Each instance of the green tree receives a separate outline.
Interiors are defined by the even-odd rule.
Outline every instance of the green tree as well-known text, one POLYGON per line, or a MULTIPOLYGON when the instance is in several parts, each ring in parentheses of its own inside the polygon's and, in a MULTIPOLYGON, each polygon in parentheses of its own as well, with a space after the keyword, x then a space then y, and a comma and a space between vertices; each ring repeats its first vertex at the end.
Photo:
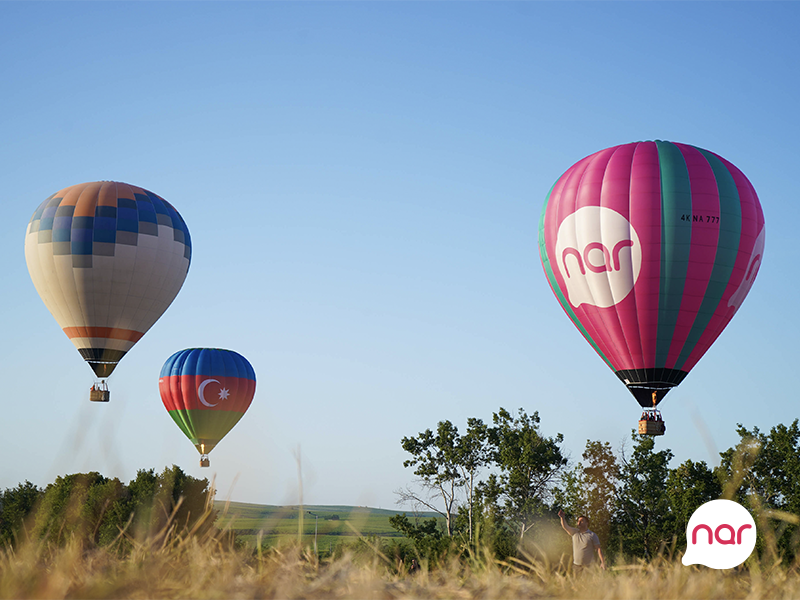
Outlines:
POLYGON ((461 437, 456 426, 447 420, 439 422, 435 433, 429 429, 414 437, 403 437, 401 445, 412 457, 403 462, 405 468, 415 467, 414 474, 418 476, 418 481, 425 492, 422 496, 409 488, 395 492, 400 496, 399 503, 409 503, 420 504, 444 517, 447 536, 452 536, 454 511, 457 500, 457 493, 466 480, 462 466, 462 446, 461 437), (440 509, 435 500, 440 499, 444 508, 440 509))
POLYGON ((794 561, 800 539, 798 520, 800 513, 800 427, 796 418, 789 427, 783 424, 773 426, 767 435, 755 427, 751 431, 739 424, 736 429, 741 439, 736 446, 721 453, 720 476, 725 483, 724 497, 736 500, 751 510, 757 520, 758 541, 757 548, 760 552, 767 548, 772 553, 788 561, 794 561))
POLYGON ((559 445, 564 441, 562 433, 550 438, 542 436, 539 429, 540 418, 537 411, 528 416, 521 407, 515 417, 503 407, 493 414, 493 426, 488 431, 491 460, 498 470, 499 474, 491 474, 482 489, 483 496, 491 503, 497 503, 498 511, 521 540, 526 533, 549 512, 548 503, 553 499, 553 488, 564 471, 567 463, 559 445))
POLYGON ((574 518, 582 514, 588 517, 591 530, 597 533, 603 545, 607 545, 611 535, 611 524, 617 510, 618 496, 617 488, 620 474, 619 465, 609 443, 587 440, 585 449, 582 455, 583 462, 579 462, 574 468, 566 472, 562 477, 562 487, 555 492, 556 503, 562 506, 567 514, 574 518))
POLYGON ((0 493, 0 547, 15 543, 18 537, 23 534, 25 522, 32 513, 43 494, 43 490, 26 480, 24 484, 20 484, 15 488, 10 488, 0 493))
POLYGON ((631 455, 628 460, 623 453, 620 474, 619 502, 612 529, 612 540, 609 545, 613 548, 619 547, 622 554, 649 559, 671 544, 673 528, 666 483, 669 470, 668 465, 673 456, 670 449, 654 452, 655 438, 648 436, 642 436, 632 433, 634 444, 631 455))
POLYGON ((401 515, 397 514, 389 518, 390 525, 410 540, 418 557, 433 561, 439 560, 448 551, 453 539, 446 535, 435 518, 430 518, 412 523, 405 513, 401 515))
POLYGON ((457 464, 461 474, 461 480, 465 494, 468 537, 470 544, 474 541, 476 524, 475 511, 477 506, 476 495, 480 470, 488 464, 490 457, 488 442, 488 429, 486 425, 481 419, 469 418, 467 422, 467 433, 458 440, 457 451, 457 464))
POLYGON ((697 462, 687 460, 676 468, 669 471, 666 483, 666 491, 669 501, 671 513, 673 517, 673 535, 683 543, 689 520, 696 509, 703 504, 712 500, 720 498, 723 491, 718 477, 703 461, 697 462))
POLYGON ((107 516, 100 532, 99 541, 101 545, 109 544, 118 538, 123 531, 126 535, 135 539, 143 540, 155 533, 158 526, 157 520, 153 518, 154 499, 158 488, 158 479, 153 469, 147 470, 138 470, 135 480, 130 481, 124 490, 121 498, 109 508, 107 516))
POLYGON ((46 487, 35 517, 34 535, 61 544, 73 536, 85 543, 94 544, 98 543, 104 520, 109 514, 109 508, 124 495, 124 485, 117 479, 108 479, 96 472, 89 472, 57 477, 56 481, 46 487))
MULTIPOLYGON (((207 479, 197 479, 185 473, 180 467, 174 465, 170 468, 166 468, 156 479, 151 520, 151 529, 161 530, 174 523, 178 531, 197 529, 201 533, 213 527, 217 511, 213 510, 213 492, 207 479)), ((149 477, 142 477, 142 493, 149 489, 149 477)))

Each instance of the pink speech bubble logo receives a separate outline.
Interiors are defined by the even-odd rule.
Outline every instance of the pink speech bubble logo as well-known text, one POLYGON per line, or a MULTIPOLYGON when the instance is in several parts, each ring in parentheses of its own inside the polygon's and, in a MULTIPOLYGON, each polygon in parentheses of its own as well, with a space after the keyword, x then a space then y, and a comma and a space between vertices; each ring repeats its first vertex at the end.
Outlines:
POLYGON ((719 499, 708 502, 700 506, 693 514, 687 526, 687 549, 682 559, 684 565, 700 564, 716 569, 726 569, 736 567, 745 561, 753 551, 756 541, 756 526, 753 518, 749 512, 737 502, 719 499))

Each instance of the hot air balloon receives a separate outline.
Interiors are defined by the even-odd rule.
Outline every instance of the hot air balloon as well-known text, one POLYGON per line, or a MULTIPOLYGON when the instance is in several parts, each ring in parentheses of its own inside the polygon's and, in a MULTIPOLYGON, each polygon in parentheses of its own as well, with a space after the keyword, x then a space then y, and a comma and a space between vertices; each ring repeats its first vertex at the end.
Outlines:
POLYGON ((108 401, 109 395, 106 381, 122 358, 168 308, 181 288, 187 274, 191 259, 191 240, 186 224, 178 212, 164 199, 140 187, 118 182, 104 181, 79 184, 62 189, 42 202, 28 224, 25 242, 25 256, 30 275, 38 293, 58 323, 100 380, 92 388, 90 400, 108 401))
POLYGON ((249 362, 241 355, 231 350, 204 348, 194 348, 176 352, 165 363, 160 373, 159 389, 162 400, 168 412, 178 426, 197 448, 201 455, 200 467, 209 467, 208 454, 242 417, 250 405, 255 392, 256 382, 255 372, 249 362))
POLYGON ((540 215, 539 244, 542 264, 551 288, 570 319, 645 410, 640 423, 639 433, 660 434, 665 431, 657 406, 670 389, 680 384, 737 312, 754 281, 764 252, 765 226, 762 209, 753 186, 739 169, 715 153, 689 145, 662 141, 648 141, 615 146, 590 155, 569 168, 553 185, 540 215))

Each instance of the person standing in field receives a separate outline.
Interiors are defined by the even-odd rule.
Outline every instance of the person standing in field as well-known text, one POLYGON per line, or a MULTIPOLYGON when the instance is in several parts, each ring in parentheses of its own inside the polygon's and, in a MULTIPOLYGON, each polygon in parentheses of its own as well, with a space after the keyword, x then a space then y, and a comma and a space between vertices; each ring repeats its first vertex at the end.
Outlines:
POLYGON ((578 516, 577 528, 569 526, 566 522, 564 510, 559 510, 558 515, 560 519, 562 528, 572 537, 573 553, 573 564, 577 571, 592 564, 594 560, 594 554, 596 550, 599 557, 601 568, 605 570, 605 562, 601 547, 599 538, 596 533, 589 530, 589 519, 584 515, 578 516))

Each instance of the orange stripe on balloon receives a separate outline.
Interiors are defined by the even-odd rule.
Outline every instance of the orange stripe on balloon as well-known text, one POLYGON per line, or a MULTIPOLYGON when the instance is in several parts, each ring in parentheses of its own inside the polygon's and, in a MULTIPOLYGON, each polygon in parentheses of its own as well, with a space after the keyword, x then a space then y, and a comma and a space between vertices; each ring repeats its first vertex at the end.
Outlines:
POLYGON ((97 203, 98 195, 102 184, 98 182, 86 184, 83 188, 75 205, 73 217, 93 217, 95 214, 95 208, 97 203))
POLYGON ((97 205, 100 206, 108 206, 117 207, 117 185, 115 182, 103 181, 99 191, 97 205))
POLYGON ((142 332, 118 328, 102 327, 66 327, 62 329, 70 339, 77 338, 100 338, 126 340, 135 343, 145 334, 142 332))

